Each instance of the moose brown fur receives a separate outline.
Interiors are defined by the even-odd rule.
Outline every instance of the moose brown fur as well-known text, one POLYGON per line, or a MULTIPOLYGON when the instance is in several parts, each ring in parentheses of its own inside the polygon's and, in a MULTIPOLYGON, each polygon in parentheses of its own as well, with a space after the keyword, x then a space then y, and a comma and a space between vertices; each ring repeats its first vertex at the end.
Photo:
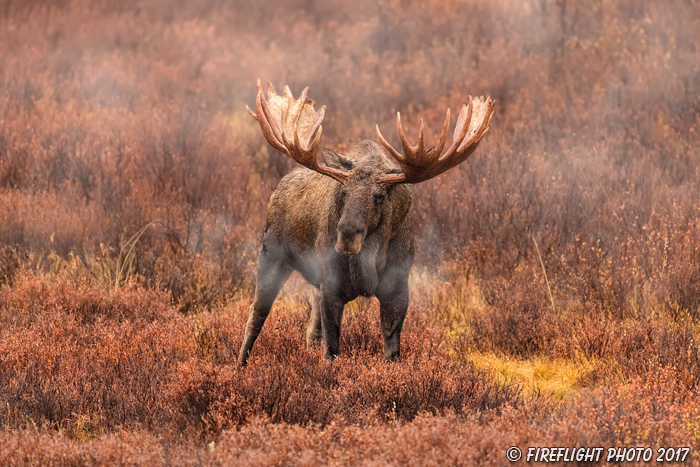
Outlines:
POLYGON ((450 115, 448 109, 438 148, 425 149, 422 120, 418 145, 414 147, 406 141, 398 114, 397 124, 403 150, 401 155, 386 142, 377 128, 379 139, 401 168, 395 167, 381 146, 371 141, 360 142, 345 157, 319 145, 325 108, 315 111, 305 89, 296 101, 287 87, 284 96, 279 96, 270 84, 266 101, 259 81, 255 112, 249 111, 258 121, 269 144, 308 168, 293 171, 281 180, 269 203, 266 223, 259 255, 256 294, 251 307, 238 362, 245 366, 252 347, 259 334, 280 289, 294 269, 313 285, 311 314, 307 330, 307 344, 311 346, 322 342, 326 345, 325 358, 338 356, 342 315, 345 304, 360 295, 378 297, 380 304, 380 321, 384 344, 384 356, 388 361, 399 356, 401 331, 409 302, 408 278, 414 257, 411 184, 432 178, 465 160, 475 149, 487 131, 493 109, 493 100, 479 98, 462 107, 454 133, 454 142, 443 155, 450 115))

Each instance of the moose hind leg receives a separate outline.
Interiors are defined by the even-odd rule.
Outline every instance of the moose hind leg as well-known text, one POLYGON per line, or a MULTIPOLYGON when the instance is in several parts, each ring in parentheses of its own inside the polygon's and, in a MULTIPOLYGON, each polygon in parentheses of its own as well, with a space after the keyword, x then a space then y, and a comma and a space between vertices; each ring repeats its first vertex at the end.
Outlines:
POLYGON ((384 342, 384 356, 385 360, 389 361, 397 359, 400 355, 400 339, 402 328, 407 311, 409 299, 408 285, 407 284, 394 293, 387 295, 378 296, 380 303, 380 321, 382 334, 384 342))
POLYGON ((306 333, 307 346, 309 348, 320 345, 322 341, 321 314, 320 308, 321 304, 321 297, 320 290, 314 286, 312 289, 312 303, 310 317, 306 333))
POLYGON ((292 272, 291 268, 284 259, 272 256, 263 246, 259 260, 255 298, 250 307, 243 343, 239 354, 238 361, 241 366, 245 366, 251 349, 257 338, 269 313, 277 294, 292 272))

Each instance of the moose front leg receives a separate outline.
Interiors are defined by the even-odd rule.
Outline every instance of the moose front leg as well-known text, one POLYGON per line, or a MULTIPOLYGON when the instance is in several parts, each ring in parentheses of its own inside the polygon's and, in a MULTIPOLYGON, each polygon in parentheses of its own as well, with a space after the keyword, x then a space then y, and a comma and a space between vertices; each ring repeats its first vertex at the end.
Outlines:
POLYGON ((321 344, 322 337, 321 314, 320 308, 321 302, 321 294, 319 289, 313 286, 312 291, 312 300, 311 311, 306 333, 307 345, 310 348, 315 346, 321 344))
POLYGON ((339 353, 339 345, 341 324, 343 311, 346 301, 339 296, 333 291, 329 290, 326 286, 322 285, 320 296, 320 306, 321 324, 323 340, 326 346, 324 358, 333 360, 339 353))
POLYGON ((380 288, 377 295, 380 302, 380 321, 382 334, 384 342, 384 356, 385 360, 390 361, 396 359, 400 356, 400 338, 403 324, 407 311, 409 299, 409 294, 407 281, 400 281, 388 290, 380 288))

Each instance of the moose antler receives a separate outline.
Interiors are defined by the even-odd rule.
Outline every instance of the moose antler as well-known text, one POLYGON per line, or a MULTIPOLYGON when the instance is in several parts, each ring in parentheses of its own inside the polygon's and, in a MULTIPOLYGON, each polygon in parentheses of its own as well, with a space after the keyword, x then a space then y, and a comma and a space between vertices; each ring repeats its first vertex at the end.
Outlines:
POLYGON ((322 132, 322 123, 325 112, 325 105, 317 113, 314 109, 314 102, 306 97, 308 87, 303 90, 299 98, 295 100, 288 86, 284 87, 284 96, 279 96, 272 85, 268 81, 268 101, 265 100, 260 80, 257 80, 256 114, 246 106, 248 111, 259 123, 265 137, 271 145, 305 167, 333 178, 344 184, 349 175, 341 170, 326 165, 318 150, 322 132))
POLYGON ((481 97, 473 100, 470 95, 468 105, 463 105, 458 118, 453 136, 453 142, 445 154, 441 155, 445 144, 450 121, 450 110, 447 111, 438 147, 425 150, 424 125, 421 118, 418 144, 414 147, 408 143, 401 124, 400 113, 397 113, 397 126, 404 154, 399 154, 383 137, 377 124, 377 134, 382 144, 399 163, 402 173, 398 174, 388 174, 380 181, 386 186, 399 183, 418 183, 434 177, 463 162, 472 154, 488 130, 493 111, 494 103, 489 97, 485 100, 481 97))

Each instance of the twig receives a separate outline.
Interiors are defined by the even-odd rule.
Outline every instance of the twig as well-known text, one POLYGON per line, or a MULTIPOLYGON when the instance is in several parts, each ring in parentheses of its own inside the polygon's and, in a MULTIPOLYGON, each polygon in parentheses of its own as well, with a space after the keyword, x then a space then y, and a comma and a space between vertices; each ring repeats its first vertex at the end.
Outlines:
POLYGON ((125 245, 120 248, 116 267, 114 288, 118 288, 123 276, 126 278, 131 275, 132 266, 135 252, 134 248, 141 237, 150 226, 154 224, 153 220, 143 227, 128 240, 125 245), (123 257, 124 249, 128 247, 128 250, 123 257))
POLYGON ((548 280, 545 268, 540 251, 538 245, 534 236, 532 236, 533 241, 539 258, 545 279, 548 290, 550 301, 554 312, 556 315, 556 309, 554 304, 553 297, 549 281, 548 280))

